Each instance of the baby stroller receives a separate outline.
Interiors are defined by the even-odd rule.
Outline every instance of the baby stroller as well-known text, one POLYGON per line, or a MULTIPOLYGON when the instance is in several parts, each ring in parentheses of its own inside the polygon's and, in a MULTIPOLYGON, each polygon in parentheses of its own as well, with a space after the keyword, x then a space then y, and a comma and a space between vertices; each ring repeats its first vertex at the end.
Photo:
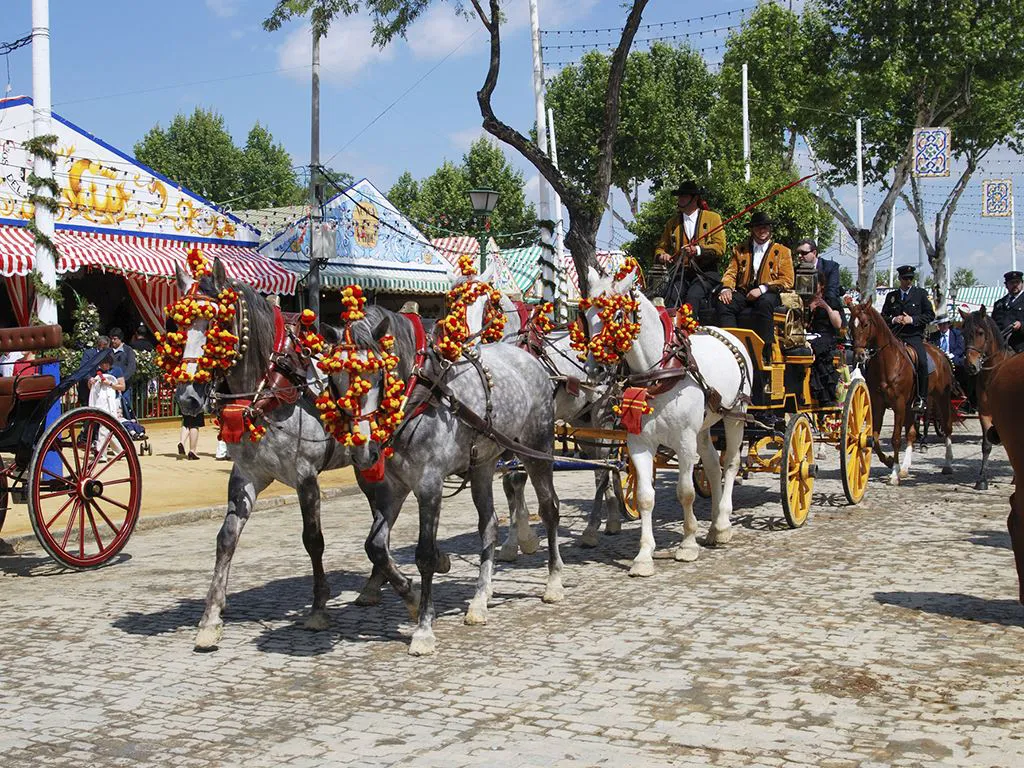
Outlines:
POLYGON ((122 408, 122 418, 121 422, 131 438, 133 442, 137 443, 136 453, 140 456, 145 455, 152 455, 152 448, 148 436, 144 427, 137 419, 131 404, 127 397, 122 396, 121 400, 122 408))

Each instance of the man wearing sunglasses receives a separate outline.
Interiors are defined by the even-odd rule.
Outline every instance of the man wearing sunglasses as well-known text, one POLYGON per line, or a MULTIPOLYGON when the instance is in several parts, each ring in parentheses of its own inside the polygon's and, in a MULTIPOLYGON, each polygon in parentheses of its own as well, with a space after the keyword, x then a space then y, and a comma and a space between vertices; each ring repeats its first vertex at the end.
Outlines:
POLYGON ((925 410, 928 382, 927 355, 924 344, 924 331, 935 318, 935 313, 930 299, 926 290, 913 284, 916 274, 916 269, 912 264, 898 267, 899 288, 888 293, 882 307, 881 314, 898 338, 913 348, 916 354, 917 396, 913 405, 913 409, 920 412, 925 410))

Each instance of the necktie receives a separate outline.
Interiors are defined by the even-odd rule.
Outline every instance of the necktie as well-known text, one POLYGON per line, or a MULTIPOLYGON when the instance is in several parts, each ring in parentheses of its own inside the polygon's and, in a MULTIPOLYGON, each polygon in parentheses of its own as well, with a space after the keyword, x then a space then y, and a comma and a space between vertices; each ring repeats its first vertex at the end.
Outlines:
POLYGON ((943 334, 941 338, 941 349, 944 353, 949 351, 948 340, 948 334, 943 334))

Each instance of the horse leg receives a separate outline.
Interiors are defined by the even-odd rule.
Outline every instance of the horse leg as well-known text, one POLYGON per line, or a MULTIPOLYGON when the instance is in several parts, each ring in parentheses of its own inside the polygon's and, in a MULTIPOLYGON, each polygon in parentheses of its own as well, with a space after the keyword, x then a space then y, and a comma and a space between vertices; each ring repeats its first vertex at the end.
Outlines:
POLYGON ((562 582, 563 563, 561 558, 558 537, 558 526, 560 515, 559 501, 554 488, 551 463, 540 460, 523 460, 539 502, 540 513, 543 520, 547 536, 548 552, 548 578, 542 601, 548 604, 564 600, 564 590, 562 582))
MULTIPOLYGON (((743 420, 732 418, 724 418, 725 444, 721 458, 722 471, 718 471, 718 461, 711 462, 716 468, 714 475, 707 474, 711 485, 713 521, 706 541, 710 545, 728 543, 732 538, 731 514, 733 510, 732 498, 735 481, 738 472, 744 425, 743 420)), ((710 447, 710 458, 718 459, 708 432, 706 448, 698 442, 702 462, 705 467, 710 466, 704 452, 710 447)))
POLYGON ((256 496, 268 486, 268 481, 255 482, 244 476, 238 464, 234 464, 229 481, 227 512, 218 535, 215 566, 212 581, 207 595, 205 611, 199 623, 194 646, 196 650, 215 650, 223 634, 223 621, 221 617, 226 601, 226 593, 231 561, 244 526, 252 512, 256 496))
POLYGON ((330 622, 325 605, 330 597, 330 588, 323 566, 324 539, 321 525, 320 506, 320 489, 317 476, 314 471, 311 475, 300 478, 297 484, 298 497, 303 523, 302 538, 303 544, 311 561, 313 576, 313 600, 310 614, 303 623, 303 628, 314 631, 329 629, 330 622))
MULTIPOLYGON (((696 463, 698 447, 698 433, 684 429, 680 435, 681 440, 677 452, 678 473, 677 482, 677 498, 683 511, 684 537, 674 553, 676 561, 687 562, 695 561, 700 556, 696 536, 699 527, 693 509, 696 494, 693 479, 693 469, 696 463)), ((710 463, 717 465, 719 458, 712 450, 710 463)), ((705 468, 710 480, 716 470, 705 468)))
POLYGON ((419 533, 415 556, 417 567, 421 576, 421 583, 418 624, 412 636, 408 653, 415 656, 432 655, 436 648, 436 641, 432 627, 434 616, 434 608, 432 594, 432 582, 438 563, 437 535, 440 515, 442 478, 432 478, 435 482, 423 482, 417 494, 419 510, 419 533))
MULTIPOLYGON (((598 542, 598 534, 603 518, 605 498, 610 486, 609 477, 611 473, 607 470, 596 470, 594 474, 595 478, 595 494, 589 515, 587 525, 580 539, 580 546, 587 548, 597 547, 598 542)), ((610 514, 608 528, 611 528, 610 514)), ((587 456, 585 451, 583 456, 587 456)))
POLYGON ((953 475, 952 424, 952 416, 951 389, 947 388, 939 395, 936 407, 937 413, 937 424, 941 426, 945 443, 945 455, 944 464, 941 470, 942 475, 953 475))
POLYGON ((901 480, 909 477, 913 459, 913 449, 918 433, 916 420, 912 418, 906 429, 906 435, 907 443, 903 461, 900 466, 899 476, 901 480))
POLYGON ((527 477, 524 471, 515 471, 504 476, 502 482, 509 508, 509 525, 507 537, 498 554, 498 559, 504 562, 515 562, 520 549, 526 554, 534 554, 539 546, 539 540, 529 524, 529 512, 525 502, 524 490, 527 477))
POLYGON ((635 469, 637 480, 637 504, 641 522, 640 549, 632 564, 629 572, 629 576, 646 577, 654 574, 653 555, 655 548, 652 518, 655 496, 653 481, 654 465, 653 451, 640 444, 629 444, 630 459, 635 469))
POLYGON ((881 399, 871 396, 872 418, 872 432, 874 448, 877 455, 886 467, 891 468, 893 464, 893 460, 884 453, 880 436, 884 418, 885 408, 881 399))
MULTIPOLYGON (((609 504, 605 527, 605 534, 611 536, 617 535, 621 532, 622 518, 622 512, 624 508, 620 475, 609 470, 599 470, 596 474, 604 473, 606 483, 605 502, 609 504)), ((600 457, 606 460, 610 457, 610 452, 606 452, 600 457)))
POLYGON ((975 487, 976 490, 988 490, 987 473, 987 466, 992 448, 992 444, 989 439, 988 435, 988 431, 992 424, 992 419, 991 415, 979 414, 979 420, 982 432, 982 458, 980 472, 975 487))
POLYGON ((465 616, 464 623, 468 625, 481 625, 487 623, 487 604, 492 592, 492 582, 495 546, 497 541, 497 519, 494 507, 493 492, 493 477, 495 469, 493 464, 486 462, 472 469, 471 480, 471 494, 478 513, 478 528, 481 544, 481 552, 476 591, 465 616))
POLYGON ((390 535, 400 510, 408 495, 407 491, 392 495, 391 490, 380 486, 373 495, 371 506, 373 518, 370 531, 364 544, 364 549, 373 566, 371 576, 355 601, 357 605, 366 606, 377 605, 380 601, 380 589, 385 581, 390 582, 398 595, 405 604, 411 620, 417 619, 419 596, 411 580, 402 573, 390 554, 390 535))
POLYGON ((1015 491, 1010 498, 1011 509, 1007 521, 1007 525, 1010 536, 1018 576, 1019 592, 1019 601, 1024 605, 1024 500, 1018 500, 1015 491))
POLYGON ((898 404, 893 408, 894 416, 894 425, 892 437, 892 460, 890 464, 891 470, 889 481, 890 485, 898 486, 900 478, 899 473, 900 469, 899 454, 903 436, 905 415, 905 405, 902 406, 898 404))

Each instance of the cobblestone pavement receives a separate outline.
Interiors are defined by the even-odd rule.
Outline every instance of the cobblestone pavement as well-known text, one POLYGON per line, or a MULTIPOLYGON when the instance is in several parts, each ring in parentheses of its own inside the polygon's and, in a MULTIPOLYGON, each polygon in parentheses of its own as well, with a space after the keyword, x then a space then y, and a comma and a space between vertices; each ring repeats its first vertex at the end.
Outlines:
MULTIPOLYGON (((348 496, 325 504, 332 629, 314 634, 296 627, 310 600, 311 583, 296 509, 257 514, 244 533, 233 571, 224 640, 215 654, 193 654, 192 643, 212 565, 216 522, 137 532, 122 563, 91 573, 63 573, 34 551, 0 559, 0 752, 5 767, 73 765, 264 766, 380 765, 385 766, 816 766, 1023 765, 1024 745, 1019 725, 1024 706, 1024 609, 1015 602, 1016 584, 1004 523, 1010 471, 1000 449, 993 453, 998 481, 987 494, 971 491, 979 453, 975 426, 957 435, 955 476, 941 477, 932 465, 943 452, 934 446, 903 488, 889 488, 879 467, 861 508, 843 507, 835 452, 824 454, 811 521, 800 531, 783 529, 776 478, 757 475, 736 490, 735 541, 686 565, 667 554, 680 537, 679 509, 667 474, 660 475, 656 528, 660 557, 654 577, 638 581, 625 575, 639 538, 638 522, 589 551, 576 546, 592 481, 587 473, 560 474, 567 600, 552 606, 542 604, 545 550, 499 568, 487 627, 461 624, 475 578, 476 528, 467 493, 445 503, 444 549, 456 555, 451 573, 439 578, 438 654, 430 659, 406 655, 410 626, 401 603, 389 592, 374 609, 352 604, 367 569, 361 545, 368 516, 362 496, 348 496)), ((394 539, 400 561, 411 571, 416 511, 407 506, 394 539)), ((697 501, 702 526, 709 520, 707 501, 697 501)))

